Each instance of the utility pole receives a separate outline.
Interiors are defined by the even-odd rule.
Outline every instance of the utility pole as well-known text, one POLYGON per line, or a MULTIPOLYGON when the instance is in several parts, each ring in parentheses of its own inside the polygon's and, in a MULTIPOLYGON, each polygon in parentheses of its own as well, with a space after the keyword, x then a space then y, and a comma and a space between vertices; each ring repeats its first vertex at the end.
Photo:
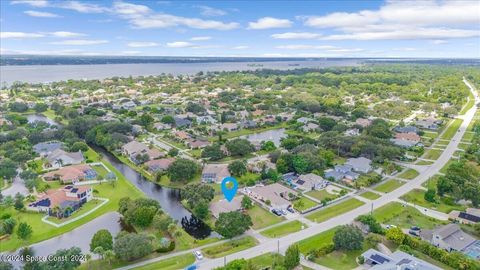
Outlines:
POLYGON ((371 213, 369 214, 373 215, 373 201, 371 204, 371 213))
POLYGON ((280 254, 279 249, 279 240, 277 240, 277 253, 280 254))

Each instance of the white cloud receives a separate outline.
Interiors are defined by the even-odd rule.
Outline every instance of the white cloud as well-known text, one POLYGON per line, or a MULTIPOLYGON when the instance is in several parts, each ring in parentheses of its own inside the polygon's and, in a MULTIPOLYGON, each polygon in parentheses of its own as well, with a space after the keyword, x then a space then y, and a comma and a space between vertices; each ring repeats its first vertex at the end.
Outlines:
POLYGON ((204 16, 210 17, 219 16, 223 16, 227 14, 227 12, 223 10, 215 8, 214 8, 207 6, 199 6, 197 7, 201 9, 201 14, 204 16))
POLYGON ((16 1, 11 1, 11 4, 26 4, 35 7, 46 7, 49 5, 48 1, 44 0, 14 0, 16 1))
POLYGON ((165 28, 183 26, 195 29, 205 29, 228 30, 234 29, 239 27, 239 24, 233 22, 229 23, 213 20, 206 20, 195 18, 184 17, 161 13, 156 13, 146 6, 121 2, 116 2, 113 7, 112 12, 127 20, 135 28, 147 29, 150 28, 165 28))
POLYGON ((399 39, 439 39, 462 38, 479 36, 480 32, 472 27, 480 24, 480 2, 476 1, 387 1, 384 5, 377 10, 364 10, 352 13, 340 12, 331 13, 324 16, 312 16, 302 17, 306 26, 321 28, 333 28, 341 33, 331 35, 322 39, 331 40, 343 40, 347 39, 364 40, 399 39), (453 25, 465 25, 464 29, 453 25))
POLYGON ((3 39, 9 39, 9 38, 13 39, 17 39, 36 38, 40 38, 46 36, 43 34, 36 33, 18 32, 0 32, 0 38, 3 39))
POLYGON ((335 46, 327 45, 307 45, 298 44, 294 45, 285 45, 277 46, 276 48, 280 49, 297 50, 306 50, 310 49, 321 50, 333 49, 337 48, 335 46))
POLYGON ((108 40, 82 40, 79 39, 75 40, 67 40, 52 42, 49 44, 58 45, 72 45, 76 46, 91 45, 103 44, 108 43, 108 40))
POLYGON ((129 47, 137 48, 144 47, 154 47, 159 45, 158 43, 154 42, 131 42, 126 45, 129 47))
POLYGON ((240 46, 236 46, 231 49, 238 50, 243 50, 251 48, 249 46, 241 45, 240 46))
POLYGON ((131 55, 139 54, 143 52, 139 51, 129 50, 127 51, 122 51, 122 54, 131 55))
POLYGON ((432 40, 431 43, 435 45, 445 44, 449 42, 445 40, 432 40))
POLYGON ((55 31, 57 32, 53 32, 47 33, 50 35, 54 37, 67 38, 71 37, 75 37, 86 36, 86 34, 73 32, 65 31, 55 31))
POLYGON ((189 42, 177 41, 178 42, 173 42, 167 43, 167 45, 166 46, 170 48, 184 48, 195 47, 195 45, 194 44, 189 42))
POLYGON ((99 5, 95 4, 87 3, 76 1, 67 1, 63 2, 58 2, 54 5, 57 7, 72 10, 74 10, 81 13, 102 13, 108 11, 108 9, 99 5))
POLYGON ((286 19, 281 19, 270 17, 264 17, 259 19, 255 22, 249 22, 249 26, 248 29, 256 29, 254 30, 262 29, 283 28, 288 28, 292 26, 292 22, 290 20, 286 19))
POLYGON ((322 36, 321 34, 306 32, 288 32, 284 33, 280 33, 271 35, 272 38, 277 39, 314 39, 318 38, 322 36))
POLYGON ((397 51, 416 51, 417 49, 418 48, 408 47, 404 47, 400 48, 395 48, 392 50, 397 51))
POLYGON ((58 15, 53 13, 48 12, 44 12, 29 10, 23 12, 28 15, 33 17, 50 18, 55 18, 62 17, 58 15))
POLYGON ((197 37, 193 37, 189 40, 194 41, 204 41, 209 40, 212 38, 209 36, 199 36, 197 37))

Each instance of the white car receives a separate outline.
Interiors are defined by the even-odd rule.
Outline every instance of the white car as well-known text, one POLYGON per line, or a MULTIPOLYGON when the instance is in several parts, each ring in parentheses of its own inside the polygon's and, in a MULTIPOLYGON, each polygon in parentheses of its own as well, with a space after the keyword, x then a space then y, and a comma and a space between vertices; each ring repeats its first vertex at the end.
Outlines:
POLYGON ((203 258, 203 256, 201 252, 199 251, 194 251, 193 253, 197 259, 198 260, 202 260, 203 258))

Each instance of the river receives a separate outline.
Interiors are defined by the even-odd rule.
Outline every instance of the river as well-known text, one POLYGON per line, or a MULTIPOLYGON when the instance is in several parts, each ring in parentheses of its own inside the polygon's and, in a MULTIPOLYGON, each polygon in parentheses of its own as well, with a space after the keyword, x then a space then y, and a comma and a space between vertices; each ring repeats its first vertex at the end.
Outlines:
POLYGON ((58 81, 86 79, 103 79, 117 76, 121 77, 159 75, 163 73, 176 75, 183 74, 194 74, 201 71, 205 72, 214 71, 237 71, 263 69, 276 69, 283 70, 299 68, 318 68, 334 66, 351 66, 360 65, 363 60, 355 59, 326 59, 322 60, 289 61, 257 62, 221 62, 199 63, 171 63, 149 64, 103 64, 81 65, 33 65, 11 66, 0 66, 0 83, 10 85, 16 81, 32 83, 44 83, 58 81))

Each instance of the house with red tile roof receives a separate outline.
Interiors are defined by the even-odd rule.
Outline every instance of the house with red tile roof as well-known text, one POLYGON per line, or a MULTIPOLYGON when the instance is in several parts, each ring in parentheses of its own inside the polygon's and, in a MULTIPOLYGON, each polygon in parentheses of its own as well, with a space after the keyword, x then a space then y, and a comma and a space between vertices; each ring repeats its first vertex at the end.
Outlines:
POLYGON ((78 210, 83 204, 93 199, 93 194, 91 186, 77 186, 69 185, 64 187, 57 190, 48 190, 45 195, 44 195, 34 202, 29 204, 27 208, 28 210, 40 212, 44 212, 51 216, 63 217, 67 217, 71 215, 74 211, 78 210))
POLYGON ((97 172, 87 164, 79 164, 77 165, 67 166, 55 171, 51 171, 43 175, 43 178, 48 181, 59 180, 64 184, 71 183, 77 183, 84 180, 94 180, 97 176, 97 172))

